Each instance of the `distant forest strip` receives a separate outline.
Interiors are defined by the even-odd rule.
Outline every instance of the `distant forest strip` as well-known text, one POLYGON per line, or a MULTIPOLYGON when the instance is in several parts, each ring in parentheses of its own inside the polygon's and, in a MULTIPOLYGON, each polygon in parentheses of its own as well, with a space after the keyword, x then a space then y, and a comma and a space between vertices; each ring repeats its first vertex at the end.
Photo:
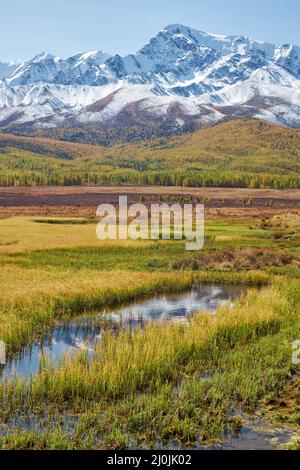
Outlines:
POLYGON ((201 187, 261 188, 284 189, 300 189, 300 176, 290 176, 266 174, 244 173, 232 173, 208 172, 202 173, 196 172, 192 173, 168 172, 156 172, 122 171, 114 170, 116 171, 101 173, 90 173, 86 172, 82 173, 74 172, 71 174, 55 172, 51 171, 47 174, 40 172, 27 172, 9 173, 5 175, 0 174, 0 186, 4 187, 15 186, 50 186, 111 185, 121 185, 125 184, 140 185, 201 187))

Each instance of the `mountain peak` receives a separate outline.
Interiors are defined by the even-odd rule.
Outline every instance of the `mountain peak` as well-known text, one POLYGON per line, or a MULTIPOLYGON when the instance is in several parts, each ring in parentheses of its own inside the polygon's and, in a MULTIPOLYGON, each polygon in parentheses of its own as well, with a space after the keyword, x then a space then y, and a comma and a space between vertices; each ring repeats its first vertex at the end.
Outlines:
MULTIPOLYGON (((53 111, 53 125, 63 123, 69 119, 73 122, 95 122, 101 125, 114 121, 116 115, 129 107, 136 119, 145 114, 152 119, 169 113, 177 126, 179 122, 210 123, 233 116, 257 116, 291 125, 300 125, 300 48, 289 44, 276 45, 252 39, 242 35, 228 36, 204 32, 178 23, 168 25, 149 41, 139 52, 125 56, 108 54, 100 50, 81 52, 63 60, 44 51, 28 62, 13 64, 0 64, 0 125, 11 114, 18 116, 18 109, 23 115, 28 110, 28 122, 37 120, 53 111)), ((39 121, 41 127, 49 123, 39 121)))
POLYGON ((49 53, 44 51, 43 51, 38 54, 32 59, 32 62, 36 62, 36 63, 49 60, 53 60, 57 61, 61 60, 60 58, 49 53))
POLYGON ((188 27, 182 24, 178 23, 173 23, 175 24, 170 24, 163 28, 162 31, 174 32, 183 30, 188 29, 189 29, 188 27))
POLYGON ((105 62, 112 55, 101 50, 96 50, 92 51, 89 51, 75 54, 69 58, 80 61, 93 60, 96 62, 100 63, 105 62))
POLYGON ((192 35, 195 33, 198 36, 209 37, 213 37, 219 40, 223 40, 227 38, 227 36, 213 33, 206 32, 202 30, 195 29, 179 23, 176 23, 168 25, 161 31, 177 34, 178 33, 192 35))

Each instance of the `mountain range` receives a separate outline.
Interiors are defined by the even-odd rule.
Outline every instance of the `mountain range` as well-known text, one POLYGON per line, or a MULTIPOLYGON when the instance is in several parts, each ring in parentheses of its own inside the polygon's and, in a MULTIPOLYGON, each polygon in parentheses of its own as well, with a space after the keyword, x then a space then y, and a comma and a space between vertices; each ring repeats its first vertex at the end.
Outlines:
POLYGON ((152 124, 173 131, 213 125, 221 121, 240 118, 257 118, 289 127, 300 127, 300 47, 289 44, 277 45, 251 39, 244 36, 224 36, 206 33, 178 24, 168 26, 151 39, 139 52, 125 56, 112 55, 99 51, 82 53, 63 59, 44 52, 27 61, 0 62, 0 130, 16 132, 70 128, 81 128, 92 127, 103 129, 152 124))

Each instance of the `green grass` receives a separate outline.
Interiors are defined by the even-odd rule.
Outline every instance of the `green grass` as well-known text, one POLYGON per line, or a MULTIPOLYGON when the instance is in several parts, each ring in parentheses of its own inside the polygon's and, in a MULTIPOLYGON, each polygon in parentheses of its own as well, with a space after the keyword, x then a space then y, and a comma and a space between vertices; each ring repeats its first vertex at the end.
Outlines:
POLYGON ((91 222, 87 219, 83 219, 77 218, 79 219, 72 218, 74 219, 68 218, 58 218, 60 219, 52 218, 42 218, 38 219, 34 219, 33 221, 37 223, 45 224, 64 225, 82 225, 90 223, 91 222))
MULTIPOLYGON (((33 268, 49 266, 57 268, 62 267, 73 270, 82 269, 100 270, 102 271, 116 269, 159 271, 169 270, 172 263, 181 258, 194 258, 198 253, 186 252, 184 248, 185 241, 138 241, 128 244, 125 250, 123 244, 113 244, 93 246, 55 249, 50 248, 41 250, 28 250, 20 252, 16 249, 14 253, 3 256, 0 264, 13 265, 26 268, 33 268)), ((291 241, 287 244, 285 240, 275 240, 271 237, 275 229, 271 227, 266 231, 252 226, 251 222, 229 222, 219 221, 213 222, 207 221, 206 226, 204 251, 215 250, 221 250, 225 248, 260 248, 286 249, 291 250, 294 246, 298 248, 298 239, 291 241)), ((39 223, 49 224, 49 219, 40 218, 39 223)), ((58 225, 66 225, 65 219, 62 220, 58 225)), ((81 225, 81 218, 77 224, 81 225)), ((55 218, 53 223, 57 223, 55 218)))

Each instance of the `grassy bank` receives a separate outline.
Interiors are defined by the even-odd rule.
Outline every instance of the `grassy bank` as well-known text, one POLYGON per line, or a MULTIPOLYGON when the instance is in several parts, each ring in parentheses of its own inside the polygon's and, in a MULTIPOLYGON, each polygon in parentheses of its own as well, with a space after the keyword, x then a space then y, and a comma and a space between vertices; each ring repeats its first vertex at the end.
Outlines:
MULTIPOLYGON (((95 360, 90 364, 84 354, 80 354, 76 360, 66 359, 57 370, 53 370, 48 362, 43 362, 41 373, 28 385, 13 382, 0 388, 2 402, 9 406, 9 413, 2 413, 2 421, 10 422, 11 414, 31 417, 38 416, 43 428, 40 432, 22 432, 16 428, 12 437, 1 437, 1 446, 21 447, 126 448, 134 441, 139 446, 151 447, 158 441, 167 446, 169 439, 193 446, 199 441, 202 445, 220 441, 224 431, 233 432, 243 425, 242 409, 253 412, 260 400, 277 401, 293 369, 291 362, 291 344, 300 334, 299 307, 300 282, 296 281, 287 286, 279 280, 271 287, 265 288, 258 293, 253 291, 233 309, 220 308, 216 317, 209 315, 198 315, 187 325, 178 324, 150 325, 143 331, 121 335, 118 339, 108 334, 103 342, 99 344, 95 360), (66 425, 69 416, 76 417, 74 427, 66 425), (56 429, 57 419, 62 413, 67 417, 56 429)), ((296 429, 296 410, 294 411, 296 429)))

